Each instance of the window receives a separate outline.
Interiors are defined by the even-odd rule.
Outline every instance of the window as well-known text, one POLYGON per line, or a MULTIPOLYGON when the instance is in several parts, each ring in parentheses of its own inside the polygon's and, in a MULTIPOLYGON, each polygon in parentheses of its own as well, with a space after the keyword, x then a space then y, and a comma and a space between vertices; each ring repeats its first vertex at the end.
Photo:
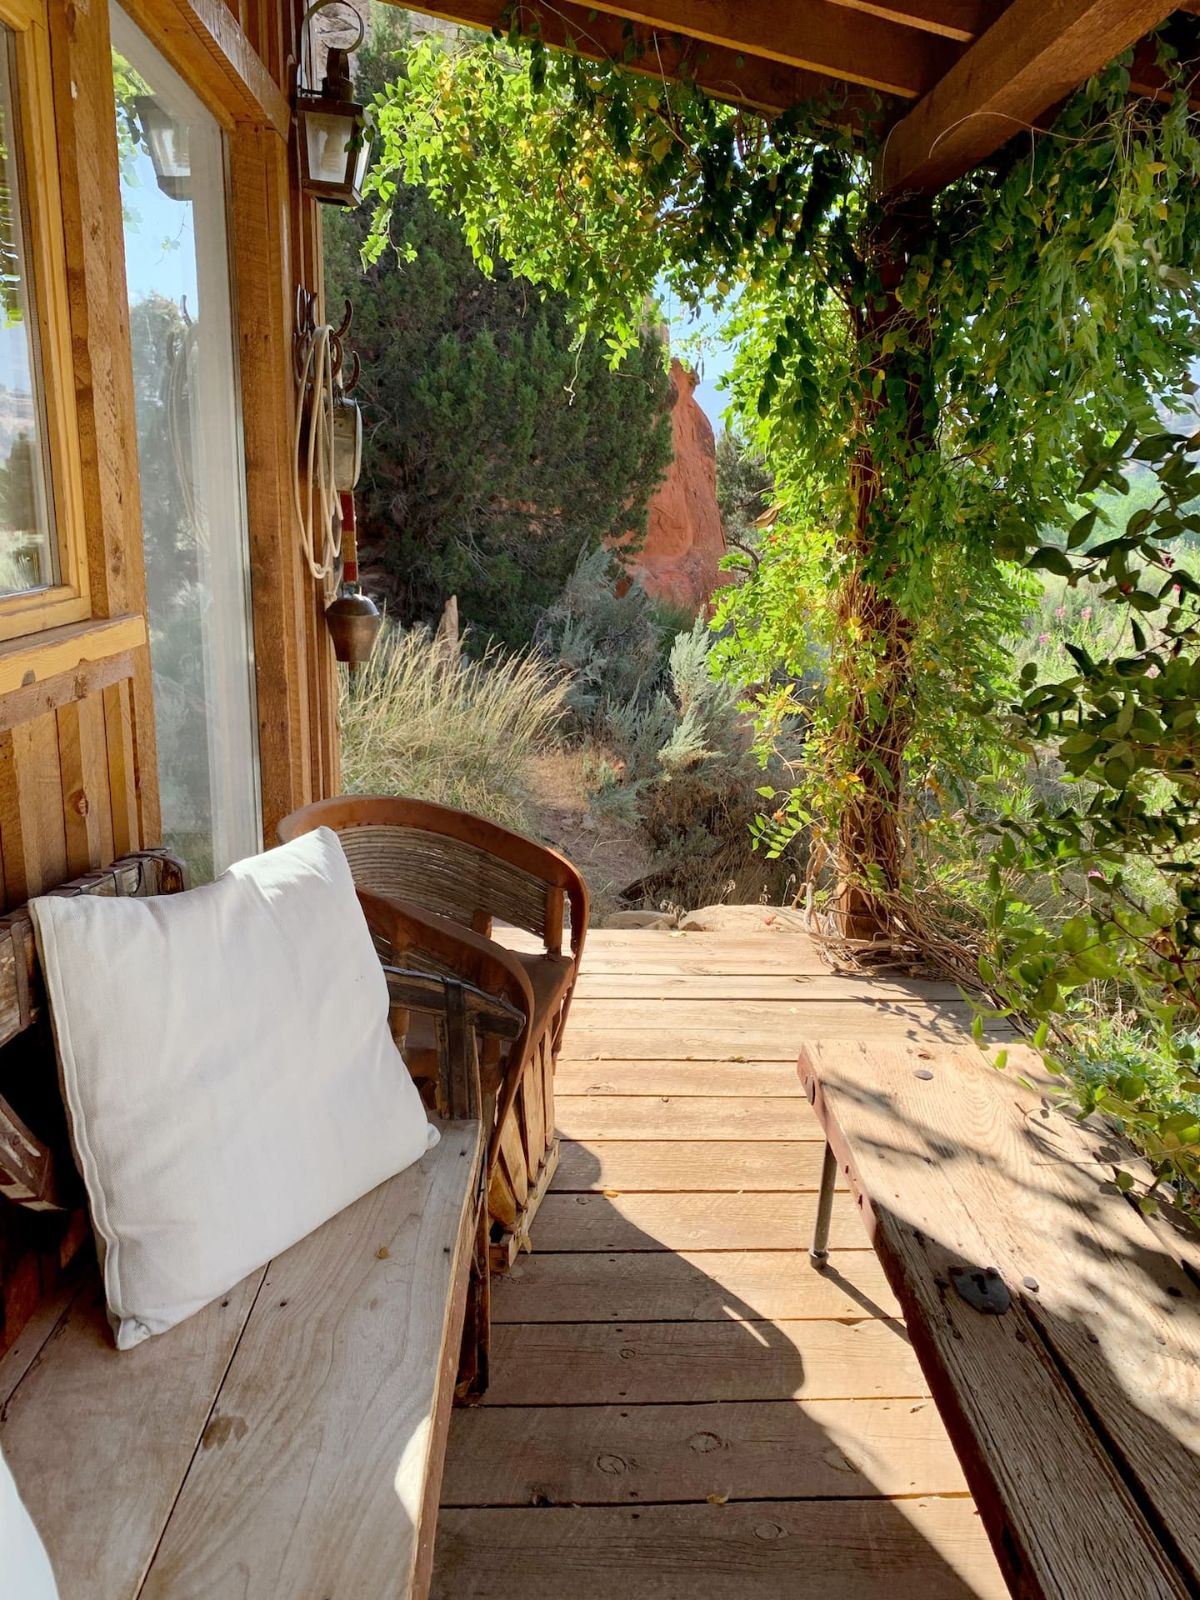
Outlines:
POLYGON ((4 26, 0 30, 0 596, 51 587, 57 576, 57 557, 45 446, 46 431, 40 386, 37 329, 31 310, 31 275, 26 242, 27 226, 23 211, 23 179, 20 169, 20 123, 16 105, 13 33, 4 26))
POLYGON ((89 616, 66 281, 45 6, 40 0, 0 0, 0 640, 23 635, 89 616))
POLYGON ((114 5, 111 17, 149 627, 164 840, 186 858, 195 878, 205 879, 261 847, 244 471, 227 223, 224 138, 216 119, 127 15, 114 5))

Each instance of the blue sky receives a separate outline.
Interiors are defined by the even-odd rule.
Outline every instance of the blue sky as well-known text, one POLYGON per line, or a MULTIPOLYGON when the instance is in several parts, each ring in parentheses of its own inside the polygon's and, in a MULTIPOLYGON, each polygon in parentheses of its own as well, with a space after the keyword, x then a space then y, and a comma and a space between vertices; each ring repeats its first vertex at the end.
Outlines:
POLYGON ((669 290, 663 289, 661 298, 675 352, 700 373, 700 381, 695 392, 697 400, 718 434, 723 430, 722 415, 729 403, 729 395, 719 387, 720 379, 728 373, 732 363, 732 351, 725 336, 722 317, 719 313, 705 312, 694 318, 674 299, 669 290))

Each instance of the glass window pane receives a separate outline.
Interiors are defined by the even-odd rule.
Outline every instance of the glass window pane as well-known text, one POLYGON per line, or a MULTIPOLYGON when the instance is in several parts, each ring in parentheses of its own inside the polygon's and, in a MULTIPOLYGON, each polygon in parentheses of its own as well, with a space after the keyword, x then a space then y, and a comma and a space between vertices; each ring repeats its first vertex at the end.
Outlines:
POLYGON ((28 592, 56 582, 56 553, 45 451, 45 427, 39 381, 37 327, 32 306, 32 293, 21 188, 19 122, 11 30, 0 25, 0 595, 28 592))
POLYGON ((215 119, 123 12, 113 7, 112 23, 125 245, 163 833, 201 881, 261 847, 248 582, 248 547, 239 403, 229 269, 224 142, 215 119))

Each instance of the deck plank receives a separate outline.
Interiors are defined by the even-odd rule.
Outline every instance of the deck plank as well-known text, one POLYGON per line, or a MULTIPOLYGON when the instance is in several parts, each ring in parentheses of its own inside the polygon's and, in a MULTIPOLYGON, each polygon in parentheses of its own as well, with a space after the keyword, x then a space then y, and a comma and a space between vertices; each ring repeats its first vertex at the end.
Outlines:
POLYGON ((821 1140, 820 1128, 806 1099, 718 1097, 556 1095, 557 1126, 562 1137, 573 1140, 759 1140, 772 1141, 821 1140))
MULTIPOLYGON (((604 1193, 562 1193, 551 1191, 544 1199, 538 1215, 537 1249, 541 1252, 594 1250, 608 1252, 682 1250, 807 1249, 816 1218, 817 1197, 814 1193, 624 1192, 615 1197, 604 1193)), ((830 1236, 831 1245, 841 1250, 868 1246, 858 1209, 848 1192, 835 1197, 830 1236)))
POLYGON ((493 1283, 492 1383, 484 1404, 453 1421, 433 1593, 445 1600, 512 1596, 528 1589, 578 1600, 761 1600, 1001 1600, 1005 1588, 898 1313, 897 1303, 847 1191, 836 1198, 832 1252, 825 1272, 814 1270, 807 1253, 825 1141, 794 1073, 802 1040, 816 1036, 965 1042, 971 1015, 952 986, 912 983, 900 975, 839 977, 805 935, 777 930, 749 934, 591 933, 555 1085, 562 1163, 532 1229, 532 1250, 493 1283))
POLYGON ((676 1600, 689 1595, 709 1600, 894 1600, 1008 1600, 970 1500, 929 1498, 911 1501, 755 1502, 626 1508, 449 1509, 443 1512, 433 1600, 507 1600, 529 1592, 576 1600, 676 1600))
POLYGON ((557 1192, 642 1190, 668 1193, 682 1190, 743 1192, 810 1191, 818 1188, 823 1160, 823 1144, 818 1141, 724 1141, 594 1140, 587 1143, 563 1141, 560 1162, 552 1187, 557 1192))
POLYGON ((830 1398, 922 1398, 929 1390, 901 1324, 867 1319, 852 1323, 819 1320, 779 1321, 770 1323, 723 1322, 500 1325, 494 1329, 491 1384, 483 1402, 487 1406, 630 1404, 830 1398))
POLYGON ((804 1251, 727 1250, 626 1253, 535 1254, 521 1257, 508 1274, 493 1282, 493 1315, 496 1322, 702 1321, 897 1318, 900 1311, 873 1250, 833 1251, 826 1271, 814 1271, 804 1251))
POLYGON ((953 983, 856 975, 779 971, 765 974, 730 972, 699 973, 692 971, 658 972, 594 969, 588 961, 576 988, 576 1000, 626 1000, 634 998, 675 1003, 690 1001, 786 1002, 791 1003, 908 1001, 927 1005, 938 1001, 959 1002, 962 997, 958 986, 953 983))
POLYGON ((568 1058, 559 1061, 556 1074, 556 1093, 564 1095, 623 1095, 759 1097, 791 1099, 804 1099, 792 1061, 701 1061, 681 1062, 673 1060, 615 1061, 576 1060, 568 1058))
POLYGON ((854 1499, 927 1493, 967 1494, 965 1479, 932 1401, 855 1399, 630 1406, 486 1407, 457 1412, 452 1423, 452 1446, 442 1494, 442 1505, 610 1505, 639 1503, 704 1502, 715 1492, 734 1500, 772 1499, 784 1483, 790 1498, 854 1499))

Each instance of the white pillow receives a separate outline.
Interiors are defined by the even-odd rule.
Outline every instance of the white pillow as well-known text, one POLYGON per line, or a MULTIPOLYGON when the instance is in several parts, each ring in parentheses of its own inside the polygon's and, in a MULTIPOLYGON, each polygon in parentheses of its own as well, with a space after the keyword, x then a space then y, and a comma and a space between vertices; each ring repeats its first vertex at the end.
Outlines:
POLYGON ((20 1498, 10 1470, 0 1454, 0 1600, 58 1600, 58 1591, 48 1558, 37 1531, 20 1498))
POLYGON ((214 883, 181 894, 151 898, 45 897, 30 902, 51 1008, 72 1139, 88 1193, 118 1348, 126 1349, 186 1318, 369 1190, 417 1160, 438 1139, 389 1031, 386 984, 340 842, 325 828, 232 867, 214 883))

